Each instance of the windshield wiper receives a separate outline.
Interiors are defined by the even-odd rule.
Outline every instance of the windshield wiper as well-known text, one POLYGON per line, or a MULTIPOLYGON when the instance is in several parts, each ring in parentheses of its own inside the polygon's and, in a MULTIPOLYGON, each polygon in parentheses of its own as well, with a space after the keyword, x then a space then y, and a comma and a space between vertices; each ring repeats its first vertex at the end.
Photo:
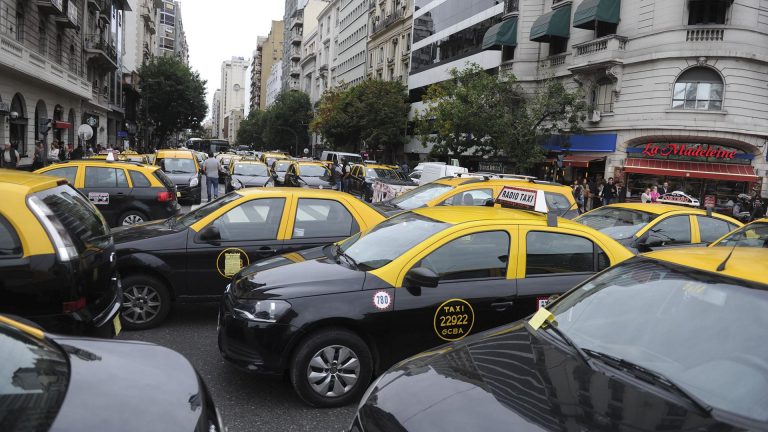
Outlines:
POLYGON ((600 359, 614 367, 632 373, 635 377, 651 384, 664 387, 668 391, 673 392, 686 399, 701 411, 707 415, 712 412, 713 408, 695 395, 679 386, 672 380, 660 373, 646 368, 622 358, 591 350, 587 349, 583 350, 591 357, 600 359))

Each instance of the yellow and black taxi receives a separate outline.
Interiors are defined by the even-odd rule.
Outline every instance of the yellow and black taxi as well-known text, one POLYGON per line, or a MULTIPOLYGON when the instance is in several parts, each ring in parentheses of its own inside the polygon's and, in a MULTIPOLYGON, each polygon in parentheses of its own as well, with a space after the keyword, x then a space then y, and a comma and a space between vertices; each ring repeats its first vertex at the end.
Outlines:
MULTIPOLYGON (((404 212, 338 244, 325 246, 317 258, 303 254, 303 261, 284 256, 258 262, 235 274, 222 299, 219 315, 219 347, 225 359, 247 370, 266 373, 288 374, 299 397, 312 406, 340 406, 359 398, 373 376, 396 362, 425 349, 516 320, 535 312, 552 294, 560 294, 603 269, 633 256, 630 252, 609 237, 583 225, 530 211, 483 207, 433 207, 404 212)), ((530 201, 544 202, 535 191, 520 191, 530 201)))
POLYGON ((166 219, 179 213, 181 208, 178 203, 175 186, 168 176, 157 166, 145 165, 137 163, 115 162, 88 159, 84 160, 75 160, 49 166, 35 171, 37 173, 66 178, 70 184, 83 193, 100 211, 111 227, 131 225, 159 219, 166 219))
POLYGON ((284 176, 283 182, 285 186, 292 187, 299 187, 319 189, 333 189, 336 184, 334 177, 330 169, 321 161, 303 160, 301 161, 293 161, 288 168, 284 176))
POLYGON ((722 238, 713 243, 710 247, 732 247, 736 246, 741 247, 747 247, 768 248, 768 218, 764 218, 753 221, 741 228, 729 233, 722 238))
POLYGON ((373 208, 347 194, 333 191, 292 188, 249 188, 235 191, 184 215, 166 220, 115 230, 114 235, 119 269, 123 279, 124 299, 122 313, 124 326, 129 329, 144 329, 159 325, 170 311, 172 301, 218 301, 230 278, 242 268, 257 260, 280 254, 319 246, 334 242, 371 227, 386 218, 373 208))
POLYGON ((191 150, 175 150, 161 149, 156 152, 153 164, 160 167, 171 180, 176 187, 179 194, 179 200, 195 204, 201 204, 202 182, 202 174, 197 157, 191 150))
POLYGON ((751 248, 693 248, 657 251, 630 259, 590 279, 539 311, 527 321, 519 321, 413 357, 383 374, 367 391, 349 430, 353 432, 387 431, 410 432, 475 430, 480 431, 731 431, 768 430, 768 346, 764 332, 768 325, 768 250, 751 248))
POLYGON ((223 424, 206 385, 194 368, 182 355, 167 348, 144 342, 117 341, 56 335, 7 316, 0 315, 0 352, 2 356, 0 367, 0 400, 2 404, 0 411, 4 431, 88 431, 107 430, 117 432, 143 430, 150 424, 152 430, 174 430, 223 432, 223 424))
POLYGON ((113 239, 105 220, 92 204, 62 178, 0 169, 0 193, 2 200, 0 207, 0 303, 0 313, 11 314, 25 318, 58 333, 112 337, 121 330, 119 314, 121 291, 116 267, 113 239))
POLYGON ((255 187, 270 187, 275 185, 273 176, 271 171, 265 164, 258 160, 245 159, 231 160, 228 169, 228 174, 225 181, 225 189, 227 193, 244 188, 255 187))
POLYGON ((390 216, 407 210, 425 207, 444 206, 484 206, 498 196, 503 188, 509 186, 515 186, 544 191, 548 209, 559 216, 568 219, 578 216, 578 208, 570 188, 560 184, 526 178, 457 177, 446 177, 418 187, 390 200, 372 204, 377 208, 390 216))
POLYGON ((371 203, 373 196, 373 183, 377 180, 389 184, 401 186, 418 186, 412 180, 403 174, 400 170, 388 165, 366 163, 352 165, 350 172, 350 180, 349 193, 356 195, 365 200, 371 203))
POLYGON ((576 221, 605 233, 635 252, 646 252, 663 248, 695 245, 704 246, 715 241, 727 233, 743 225, 742 223, 728 216, 699 209, 670 204, 646 203, 620 203, 600 207, 577 217, 576 221))

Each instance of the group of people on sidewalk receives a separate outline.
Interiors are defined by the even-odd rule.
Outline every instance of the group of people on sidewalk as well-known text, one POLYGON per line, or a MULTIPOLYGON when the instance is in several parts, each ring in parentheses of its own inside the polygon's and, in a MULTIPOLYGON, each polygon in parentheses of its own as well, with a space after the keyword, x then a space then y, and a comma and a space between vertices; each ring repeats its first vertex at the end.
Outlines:
MULTIPOLYGON (((625 202, 628 195, 626 185, 621 182, 617 182, 611 177, 607 181, 603 179, 597 182, 584 178, 579 181, 575 181, 572 185, 574 198, 577 204, 579 212, 583 213, 602 206, 620 202, 625 202)), ((664 182, 663 185, 649 187, 641 196, 641 202, 645 203, 650 202, 655 203, 663 195, 671 192, 668 182, 664 182)))

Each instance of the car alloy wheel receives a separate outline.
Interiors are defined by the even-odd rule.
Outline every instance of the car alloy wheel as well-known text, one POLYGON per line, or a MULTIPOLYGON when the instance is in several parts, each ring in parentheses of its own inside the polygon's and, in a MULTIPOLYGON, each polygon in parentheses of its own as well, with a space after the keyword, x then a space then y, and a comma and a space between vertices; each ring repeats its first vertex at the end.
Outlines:
POLYGON ((144 222, 144 218, 141 216, 137 214, 129 214, 123 219, 122 224, 124 226, 129 226, 139 224, 144 222))
POLYGON ((145 324, 155 319, 160 312, 162 305, 162 300, 159 293, 152 286, 146 285, 133 285, 127 290, 123 292, 123 300, 122 319, 132 324, 145 324))
POLYGON ((338 397, 344 395, 354 387, 360 376, 360 363, 355 351, 340 345, 332 345, 318 351, 312 358, 307 369, 307 378, 313 390, 323 397, 338 397))

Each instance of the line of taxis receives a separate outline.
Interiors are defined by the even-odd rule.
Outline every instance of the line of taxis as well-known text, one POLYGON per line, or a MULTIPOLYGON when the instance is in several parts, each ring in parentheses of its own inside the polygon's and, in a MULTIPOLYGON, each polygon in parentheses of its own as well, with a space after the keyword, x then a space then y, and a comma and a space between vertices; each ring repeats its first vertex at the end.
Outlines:
MULTIPOLYGON (((340 406, 362 399, 350 431, 455 430, 507 430, 516 423, 523 430, 655 430, 658 424, 672 425, 666 430, 719 430, 764 429, 768 423, 759 407, 767 400, 768 354, 758 332, 765 315, 768 266, 766 221, 755 222, 707 246, 704 235, 715 236, 704 224, 742 227, 740 223, 686 208, 690 239, 687 243, 667 240, 647 248, 668 250, 637 256, 613 237, 610 229, 628 222, 621 212, 614 223, 605 222, 612 214, 599 214, 600 230, 562 218, 571 208, 551 204, 573 201, 567 187, 526 180, 473 179, 454 180, 412 209, 401 208, 394 217, 345 193, 307 188, 239 189, 186 215, 111 231, 105 251, 114 262, 108 271, 122 292, 122 325, 135 330, 160 324, 173 301, 220 299, 218 332, 221 355, 234 365, 253 372, 285 374, 302 400, 317 407, 340 406), (492 190, 489 198, 468 188, 479 185, 492 190)), ((640 227, 662 239, 681 237, 657 226, 667 211, 649 211, 651 204, 631 209, 658 215, 640 227)), ((21 226, 0 206, 1 240, 26 237, 21 226)), ((25 287, 22 282, 3 276, 3 298, 25 287)), ((18 181, 14 172, 0 182, 5 190, 18 181)), ((35 319, 27 312, 2 308, 0 312, 35 319)), ((56 232, 56 216, 35 216, 48 221, 56 232)), ((98 215, 88 200, 72 198, 98 215)), ((24 247, 9 247, 19 255, 28 252, 24 247)))

